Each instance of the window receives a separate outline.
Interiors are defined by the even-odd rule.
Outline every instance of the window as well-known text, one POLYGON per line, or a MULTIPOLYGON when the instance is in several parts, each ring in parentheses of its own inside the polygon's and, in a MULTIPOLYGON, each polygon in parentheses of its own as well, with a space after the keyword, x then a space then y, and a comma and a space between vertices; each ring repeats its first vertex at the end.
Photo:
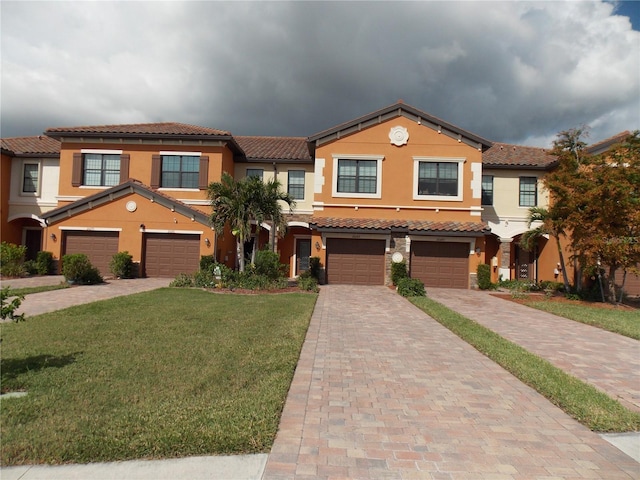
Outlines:
POLYGON ((39 164, 35 163, 25 163, 23 166, 23 176, 22 193, 37 193, 38 189, 39 171, 39 164))
POLYGON ((83 156, 83 185, 90 186, 114 186, 118 184, 120 179, 120 154, 85 153, 83 156))
POLYGON ((264 170, 262 169, 251 168, 247 168, 246 172, 246 176, 249 177, 254 177, 258 178, 262 180, 263 178, 264 170))
POLYGON ((305 170, 288 170, 288 186, 287 190, 291 198, 295 200, 304 200, 305 180, 305 170))
POLYGON ((413 198, 416 200, 427 200, 456 201, 463 200, 462 187, 464 158, 415 157, 413 157, 414 161, 414 171, 413 198))
POLYGON ((199 176, 200 156, 188 155, 161 155, 161 181, 160 186, 166 188, 199 188, 199 176))
POLYGON ((519 196, 519 206, 524 207, 531 207, 537 205, 537 177, 520 177, 519 196))
POLYGON ((374 160, 341 160, 338 161, 338 178, 337 191, 340 193, 376 193, 377 181, 377 162, 374 160))
POLYGON ((493 176, 489 175, 482 175, 481 198, 481 205, 493 205, 493 176))

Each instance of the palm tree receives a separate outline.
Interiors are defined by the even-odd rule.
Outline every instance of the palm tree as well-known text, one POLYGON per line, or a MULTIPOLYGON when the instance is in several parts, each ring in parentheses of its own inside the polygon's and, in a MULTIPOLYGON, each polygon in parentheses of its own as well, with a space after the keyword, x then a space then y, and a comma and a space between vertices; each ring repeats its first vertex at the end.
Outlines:
POLYGON ((565 235, 564 228, 564 219, 557 215, 554 212, 542 207, 530 207, 527 223, 529 229, 534 222, 541 222, 540 225, 527 231, 522 235, 520 245, 527 250, 531 250, 534 246, 537 239, 544 235, 548 235, 554 238, 557 246, 563 279, 565 292, 569 292, 569 281, 566 271, 564 257, 562 248, 559 237, 565 235))
MULTIPOLYGON (((211 222, 217 234, 223 233, 225 224, 229 224, 232 232, 236 238, 240 272, 245 270, 245 260, 244 243, 252 236, 252 224, 256 223, 257 229, 265 221, 272 221, 271 244, 273 249, 276 230, 281 237, 286 229, 286 219, 282 210, 281 201, 286 203, 290 209, 296 204, 288 194, 281 191, 281 184, 275 179, 265 183, 259 178, 251 177, 240 180, 236 180, 227 173, 223 173, 221 182, 216 182, 209 185, 208 194, 213 210, 211 217, 211 222)), ((255 262, 255 241, 250 262, 255 262)))
POLYGON ((230 227, 232 234, 236 237, 239 266, 240 271, 244 271, 245 267, 244 252, 244 244, 251 232, 251 204, 249 200, 249 190, 246 182, 235 180, 229 173, 223 172, 220 182, 211 183, 208 188, 208 197, 211 201, 213 211, 211 215, 210 220, 216 234, 223 234, 225 225, 230 227))

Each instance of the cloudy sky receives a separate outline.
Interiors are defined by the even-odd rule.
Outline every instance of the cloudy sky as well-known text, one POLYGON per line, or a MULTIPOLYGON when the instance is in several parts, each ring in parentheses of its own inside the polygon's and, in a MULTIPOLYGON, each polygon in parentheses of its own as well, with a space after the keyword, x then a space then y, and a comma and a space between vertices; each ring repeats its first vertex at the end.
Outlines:
POLYGON ((210 1, 156 2, 17 2, 1 1, 1 137, 38 135, 48 127, 174 121, 228 130, 237 135, 307 136, 394 103, 399 100, 490 140, 548 147, 558 131, 583 125, 591 126, 590 141, 596 142, 623 130, 640 129, 640 3, 591 1, 357 2, 218 2, 210 1))

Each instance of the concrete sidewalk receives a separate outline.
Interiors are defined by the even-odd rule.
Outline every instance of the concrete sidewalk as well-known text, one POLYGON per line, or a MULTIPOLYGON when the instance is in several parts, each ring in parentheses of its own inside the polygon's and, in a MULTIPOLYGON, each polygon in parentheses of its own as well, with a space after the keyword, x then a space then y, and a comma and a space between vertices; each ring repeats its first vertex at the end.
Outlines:
POLYGON ((571 418, 554 405, 387 287, 322 286, 322 288, 283 413, 278 434, 265 468, 264 479, 393 478, 502 479, 640 479, 640 464, 571 418))

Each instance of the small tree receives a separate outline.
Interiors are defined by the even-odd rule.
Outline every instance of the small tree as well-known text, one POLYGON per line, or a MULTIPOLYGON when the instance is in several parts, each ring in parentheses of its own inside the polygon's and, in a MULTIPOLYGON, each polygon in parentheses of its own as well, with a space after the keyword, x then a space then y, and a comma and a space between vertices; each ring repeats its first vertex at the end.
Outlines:
POLYGON ((486 264, 479 264, 477 267, 477 275, 478 287, 482 290, 487 290, 492 287, 491 276, 491 267, 486 264))
POLYGON ((15 295, 11 292, 11 288, 7 286, 0 290, 0 317, 3 321, 8 319, 15 322, 24 321, 25 317, 24 313, 20 314, 16 314, 16 311, 20 306, 24 299, 24 295, 15 295))

